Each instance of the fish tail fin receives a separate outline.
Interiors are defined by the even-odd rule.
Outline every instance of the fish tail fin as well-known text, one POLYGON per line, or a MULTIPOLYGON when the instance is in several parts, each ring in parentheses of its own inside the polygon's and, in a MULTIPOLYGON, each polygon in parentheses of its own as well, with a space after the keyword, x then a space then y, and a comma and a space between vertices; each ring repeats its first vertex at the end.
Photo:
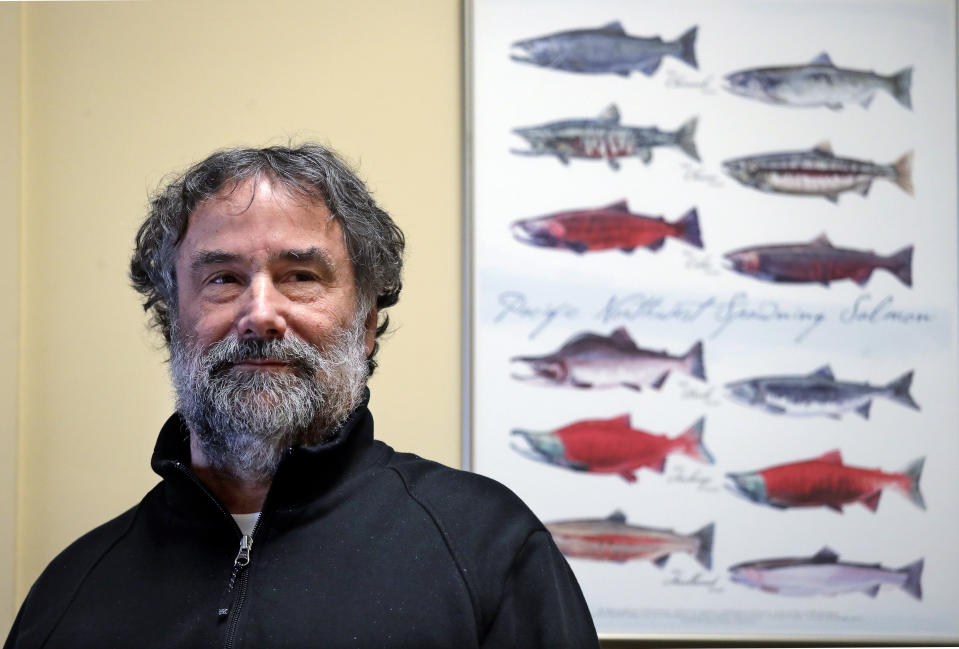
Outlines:
POLYGON ((699 69, 695 54, 695 42, 698 30, 698 26, 693 26, 677 39, 680 48, 680 52, 678 58, 695 69, 699 69))
POLYGON ((696 208, 691 208, 683 217, 674 224, 677 229, 677 237, 683 241, 698 248, 703 248, 698 218, 698 213, 696 208))
POLYGON ((891 84, 891 92, 893 96, 900 104, 909 109, 912 109, 911 98, 912 73, 913 68, 910 66, 896 73, 890 78, 891 84))
POLYGON ((696 161, 701 161, 695 144, 694 137, 698 121, 698 117, 693 117, 681 126, 677 133, 677 144, 681 150, 696 161))
POLYGON ((686 366, 688 374, 703 381, 706 381, 705 370, 703 360, 703 349, 702 342, 700 341, 693 345, 687 353, 683 356, 683 360, 686 366))
POLYGON ((906 579, 905 583, 902 585, 902 589, 918 600, 922 600, 921 577, 923 569, 924 560, 920 559, 896 571, 905 575, 906 579))
POLYGON ((893 182, 910 195, 914 195, 914 187, 912 181, 912 166, 913 152, 909 151, 901 156, 893 165, 894 173, 893 182))
POLYGON ((889 259, 889 269, 902 283, 908 287, 912 287, 912 268, 913 246, 910 245, 893 254, 889 259))
POLYGON ((700 462, 711 464, 715 463, 713 456, 704 445, 703 438, 704 418, 699 418, 690 428, 683 432, 677 440, 680 452, 700 462))
POLYGON ((710 523, 690 536, 697 539, 698 545, 695 555, 695 560, 708 570, 711 570, 712 562, 712 553, 715 523, 710 523))
POLYGON ((910 371, 888 384, 886 388, 889 392, 889 397, 893 400, 906 406, 917 410, 921 409, 913 399, 909 391, 913 377, 913 372, 910 371))
POLYGON ((914 461, 902 471, 903 480, 897 485, 918 508, 926 510, 924 499, 919 489, 919 482, 925 458, 923 457, 914 461))

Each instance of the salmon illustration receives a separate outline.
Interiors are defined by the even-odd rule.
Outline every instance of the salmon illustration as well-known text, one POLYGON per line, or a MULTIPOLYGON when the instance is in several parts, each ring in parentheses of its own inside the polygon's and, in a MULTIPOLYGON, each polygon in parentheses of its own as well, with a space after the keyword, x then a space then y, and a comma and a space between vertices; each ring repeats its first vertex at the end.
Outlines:
POLYGON ((677 221, 669 223, 662 218, 629 213, 628 202, 624 200, 604 207, 560 212, 544 216, 515 221, 511 227, 514 237, 521 242, 536 246, 571 250, 577 253, 615 249, 631 253, 638 247, 644 247, 657 252, 668 238, 675 238, 698 248, 702 248, 697 210, 693 208, 677 221))
POLYGON ((792 151, 764 154, 728 160, 722 163, 726 173, 744 185, 766 192, 823 197, 837 203, 840 192, 855 191, 863 196, 867 195, 875 179, 882 178, 891 181, 908 194, 913 195, 912 172, 912 152, 906 153, 893 163, 884 165, 862 160, 835 156, 828 142, 824 142, 807 151, 792 151))
POLYGON ((512 374, 513 378, 523 381, 531 381, 554 386, 569 386, 579 388, 605 388, 622 386, 637 390, 648 386, 659 390, 671 372, 678 371, 701 380, 706 381, 703 359, 702 342, 697 342, 682 356, 671 356, 664 351, 653 351, 638 347, 624 327, 620 327, 607 336, 590 332, 580 333, 566 342, 555 352, 540 356, 520 356, 510 359, 514 363, 523 363, 533 373, 529 375, 512 374))
POLYGON ((620 21, 614 21, 598 28, 570 30, 518 41, 512 44, 510 58, 515 61, 576 73, 593 74, 609 73, 627 77, 634 71, 648 76, 654 74, 665 56, 672 56, 696 69, 697 65, 694 49, 697 27, 692 27, 674 41, 664 41, 660 36, 640 37, 627 34, 620 21))
POLYGON ((534 126, 515 128, 512 132, 521 137, 529 144, 530 149, 510 149, 513 154, 529 156, 552 155, 565 165, 572 158, 605 160, 612 170, 618 170, 620 166, 618 158, 636 156, 646 165, 652 160, 652 148, 662 146, 677 147, 693 160, 700 160, 694 139, 697 123, 697 117, 691 118, 675 131, 665 131, 653 126, 633 126, 620 124, 619 108, 611 103, 597 118, 562 120, 534 126))
POLYGON ((913 246, 908 246, 889 256, 876 255, 874 252, 834 247, 823 233, 810 243, 771 245, 740 249, 723 255, 731 264, 734 271, 762 280, 775 282, 806 283, 817 282, 827 286, 832 280, 850 279, 861 286, 869 280, 874 270, 883 269, 889 272, 905 285, 911 287, 913 246))
POLYGON ((545 525, 561 552, 568 557, 617 562, 625 562, 631 560, 647 560, 662 568, 672 553, 681 552, 691 554, 700 565, 711 570, 714 524, 710 523, 699 530, 687 535, 679 534, 672 530, 627 524, 625 515, 619 510, 604 519, 590 519, 546 522, 545 525))
POLYGON ((727 75, 728 90, 736 94, 777 105, 807 107, 825 106, 833 110, 841 110, 845 104, 856 103, 867 109, 878 89, 886 91, 905 108, 911 109, 912 66, 887 76, 868 71, 837 67, 826 52, 822 52, 808 64, 746 69, 727 75))
POLYGON ((629 413, 612 418, 579 421, 550 432, 533 432, 516 429, 511 434, 521 436, 530 448, 512 447, 526 458, 574 470, 595 473, 617 474, 630 483, 637 481, 636 472, 640 467, 663 473, 668 455, 675 453, 685 455, 703 463, 712 464, 714 460, 703 444, 704 419, 700 419, 677 437, 672 438, 632 428, 629 413))
POLYGON ((725 386, 729 398, 744 405, 759 408, 770 413, 795 416, 823 416, 838 419, 846 412, 853 411, 868 420, 873 399, 880 396, 915 410, 921 410, 910 394, 913 372, 909 371, 886 385, 879 385, 837 380, 827 364, 808 375, 794 375, 755 377, 729 383, 725 386))
POLYGON ((741 563, 729 568, 731 581, 770 593, 788 596, 831 596, 858 591, 872 597, 877 597, 881 586, 888 585, 899 587, 917 600, 922 599, 921 578, 924 563, 921 559, 899 569, 884 568, 879 564, 870 564, 839 561, 839 556, 827 546, 811 557, 766 559, 741 563))
POLYGON ((918 507, 925 510, 925 503, 919 488, 919 482, 925 458, 917 459, 900 472, 893 473, 844 465, 839 450, 833 450, 817 458, 775 466, 753 472, 727 473, 735 492, 757 503, 779 508, 825 506, 841 513, 844 505, 858 502, 872 511, 876 512, 883 489, 890 487, 901 492, 918 507))

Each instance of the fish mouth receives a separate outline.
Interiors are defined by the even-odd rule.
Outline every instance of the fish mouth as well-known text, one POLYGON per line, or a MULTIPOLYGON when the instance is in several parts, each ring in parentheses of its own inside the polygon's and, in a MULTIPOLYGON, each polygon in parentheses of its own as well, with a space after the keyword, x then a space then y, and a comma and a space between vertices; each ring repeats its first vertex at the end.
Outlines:
POLYGON ((523 443, 518 443, 515 439, 511 439, 509 445, 510 449, 526 459, 546 464, 550 463, 543 455, 543 454, 535 449, 529 439, 527 431, 519 429, 513 429, 510 434, 522 437, 523 443))
POLYGON ((517 380, 524 381, 538 381, 550 384, 559 384, 566 380, 568 375, 568 371, 564 363, 560 362, 543 362, 541 358, 537 357, 515 357, 509 360, 512 363, 525 363, 527 368, 533 373, 529 374, 522 374, 515 372, 511 372, 511 377, 517 380))
POLYGON ((527 48, 521 43, 515 43, 511 45, 509 53, 509 58, 515 61, 527 63, 532 63, 534 62, 527 48))

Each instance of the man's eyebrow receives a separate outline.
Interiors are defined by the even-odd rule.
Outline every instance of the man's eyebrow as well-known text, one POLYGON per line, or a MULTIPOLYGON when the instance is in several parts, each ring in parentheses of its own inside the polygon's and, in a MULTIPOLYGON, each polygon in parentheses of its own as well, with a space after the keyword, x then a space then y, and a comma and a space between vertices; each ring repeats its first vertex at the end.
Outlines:
POLYGON ((202 250, 195 252, 192 256, 191 269, 196 270, 205 266, 219 264, 236 262, 241 258, 237 255, 223 250, 202 250))
POLYGON ((312 247, 305 249, 289 249, 271 255, 271 261, 283 261, 315 264, 322 267, 326 270, 332 271, 336 266, 332 258, 327 251, 317 247, 312 247))

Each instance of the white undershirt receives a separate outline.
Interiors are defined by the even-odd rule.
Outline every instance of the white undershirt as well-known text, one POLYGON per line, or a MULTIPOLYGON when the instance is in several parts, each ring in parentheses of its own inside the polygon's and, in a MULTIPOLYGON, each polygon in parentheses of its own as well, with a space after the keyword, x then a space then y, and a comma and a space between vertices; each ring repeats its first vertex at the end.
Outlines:
POLYGON ((250 536, 260 515, 260 512, 253 512, 255 513, 239 514, 231 514, 244 536, 250 536))

